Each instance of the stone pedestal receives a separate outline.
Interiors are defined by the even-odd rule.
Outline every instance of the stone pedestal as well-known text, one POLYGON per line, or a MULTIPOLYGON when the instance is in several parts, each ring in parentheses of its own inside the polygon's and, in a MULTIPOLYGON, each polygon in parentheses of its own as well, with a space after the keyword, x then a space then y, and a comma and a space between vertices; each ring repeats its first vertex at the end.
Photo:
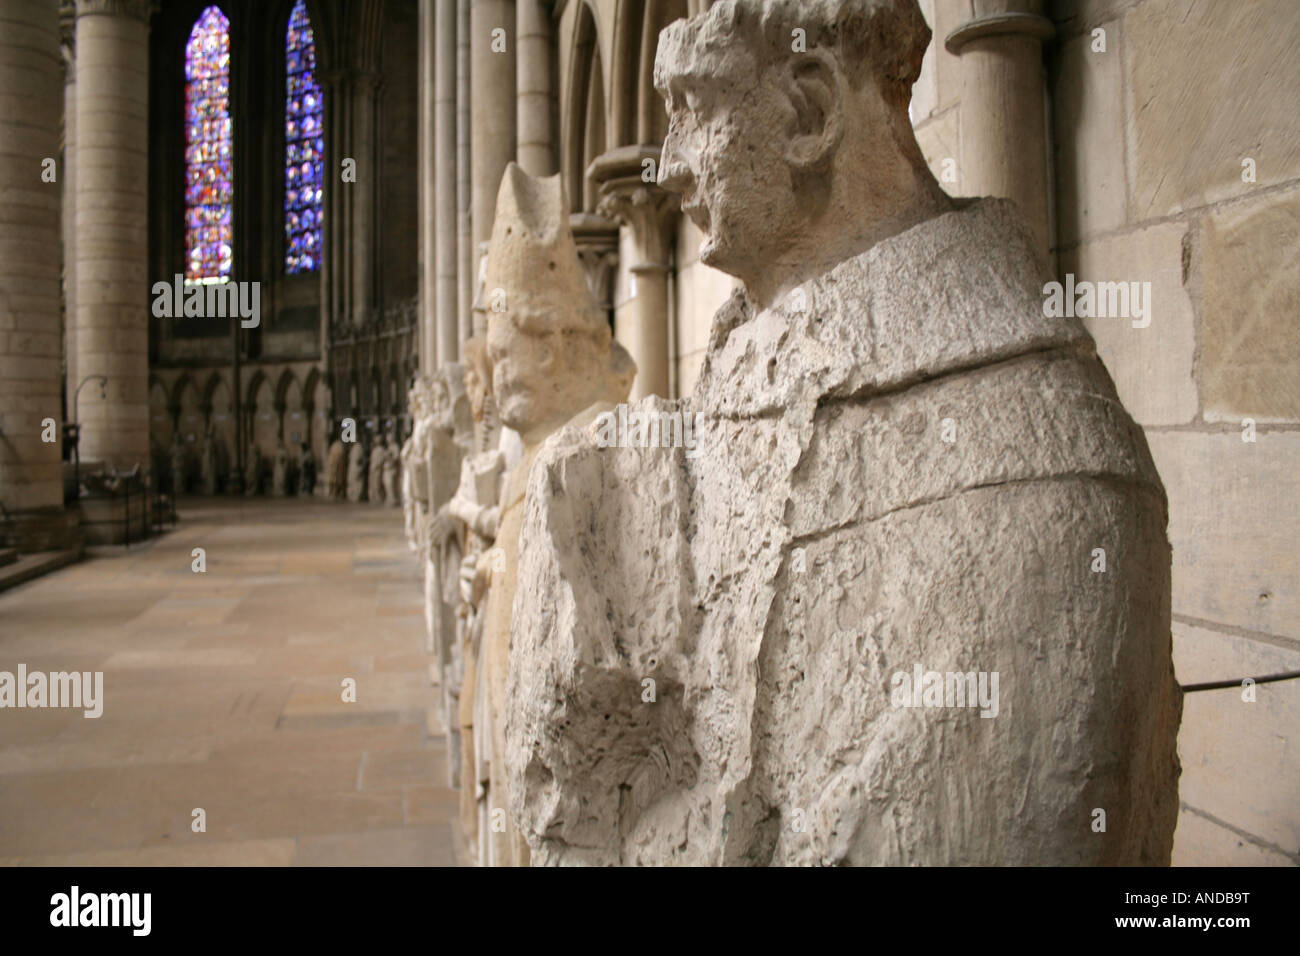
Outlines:
POLYGON ((148 0, 78 0, 76 27, 78 81, 76 85, 76 241, 75 245, 77 374, 82 378, 92 374, 107 375, 106 397, 101 399, 99 389, 87 388, 80 397, 81 458, 127 468, 149 462, 147 321, 148 79, 148 0))

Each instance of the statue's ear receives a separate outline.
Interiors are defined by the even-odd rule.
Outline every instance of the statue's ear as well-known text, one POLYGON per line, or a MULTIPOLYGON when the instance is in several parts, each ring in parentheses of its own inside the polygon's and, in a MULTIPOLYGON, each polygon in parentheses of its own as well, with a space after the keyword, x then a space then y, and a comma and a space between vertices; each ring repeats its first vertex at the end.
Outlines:
POLYGON ((815 47, 808 51, 790 56, 783 65, 785 84, 795 115, 785 152, 789 162, 798 169, 813 169, 826 162, 838 147, 843 133, 844 111, 844 76, 835 56, 823 48, 815 47))

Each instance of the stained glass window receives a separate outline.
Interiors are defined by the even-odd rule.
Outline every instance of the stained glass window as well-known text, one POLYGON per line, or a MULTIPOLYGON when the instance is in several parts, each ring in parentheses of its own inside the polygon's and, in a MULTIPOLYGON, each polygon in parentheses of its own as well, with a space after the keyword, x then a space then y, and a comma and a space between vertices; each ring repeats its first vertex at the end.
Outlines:
POLYGON ((314 271, 319 268, 321 243, 323 158, 322 93, 315 79, 315 55, 313 31, 303 0, 297 0, 290 14, 285 40, 286 70, 285 131, 285 207, 286 271, 291 274, 314 271))
POLYGON ((201 13, 190 33, 186 48, 186 220, 187 280, 214 281, 230 276, 232 261, 232 130, 229 93, 230 58, 229 21, 217 6, 209 6, 201 13))

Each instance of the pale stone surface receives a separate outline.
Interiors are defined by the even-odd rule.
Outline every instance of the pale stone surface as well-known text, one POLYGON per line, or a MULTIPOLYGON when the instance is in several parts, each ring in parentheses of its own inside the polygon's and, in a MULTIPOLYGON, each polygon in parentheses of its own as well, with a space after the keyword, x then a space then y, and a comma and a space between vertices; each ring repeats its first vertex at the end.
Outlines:
MULTIPOLYGON (((931 115, 954 106, 961 86, 960 60, 944 49, 943 43, 931 43, 926 51, 919 76, 914 86, 910 110, 912 118, 918 124, 931 115)), ((920 0, 921 11, 933 34, 941 40, 962 22, 965 4, 958 0, 920 0)))
POLYGON ((346 490, 347 499, 353 503, 365 500, 366 488, 366 452, 360 440, 349 444, 347 454, 347 467, 346 490))
POLYGON ((475 848, 474 859, 479 859, 478 820, 482 807, 479 783, 484 776, 474 734, 474 708, 478 679, 477 663, 482 633, 483 580, 477 573, 479 562, 496 537, 499 514, 501 479, 508 463, 491 393, 492 368, 483 339, 472 337, 464 345, 465 362, 461 382, 473 425, 474 453, 454 457, 461 471, 453 494, 436 512, 428 530, 432 557, 432 582, 426 570, 426 598, 435 591, 443 616, 434 636, 435 665, 442 691, 438 708, 440 721, 449 728, 449 780, 460 789, 460 821, 465 841, 475 848))
POLYGON ((1105 31, 1105 52, 1093 49, 1100 41, 1089 32, 1063 43, 1056 68, 1056 84, 1053 99, 1057 233, 1077 240, 1123 226, 1127 211, 1121 20, 1114 20, 1098 26, 1105 31))
POLYGON ((446 363, 430 384, 425 420, 416 426, 421 432, 420 446, 413 450, 410 463, 416 475, 412 485, 424 499, 415 518, 419 552, 424 571, 425 621, 436 681, 440 688, 438 718, 448 729, 452 757, 447 763, 449 784, 455 786, 459 780, 460 733, 456 722, 447 718, 456 712, 460 683, 460 620, 457 614, 458 573, 463 547, 463 535, 450 534, 446 528, 437 531, 436 518, 454 495, 462 461, 472 442, 470 403, 464 388, 464 368, 458 363, 446 363))
POLYGON ((1252 202, 1219 208, 1205 217, 1200 250, 1201 322, 1201 392, 1207 421, 1238 421, 1244 416, 1262 421, 1300 421, 1300 335, 1295 334, 1295 317, 1300 314, 1300 225, 1300 189, 1252 202))
POLYGON ((1168 493, 1171 517, 1169 535, 1173 551, 1173 609, 1181 615, 1283 636, 1295 635, 1300 627, 1300 594, 1294 584, 1300 580, 1300 513, 1278 490, 1294 486, 1295 476, 1300 473, 1300 434, 1259 432, 1254 443, 1243 442, 1239 430, 1221 434, 1154 432, 1147 435, 1153 456, 1168 493))
POLYGON ((277 445, 273 462, 272 475, 272 493, 278 497, 285 497, 288 492, 289 467, 288 452, 282 442, 277 445))
POLYGON ((402 469, 402 502, 405 532, 411 549, 421 554, 428 507, 428 480, 426 460, 433 398, 432 383, 427 375, 419 374, 408 392, 408 407, 412 420, 412 431, 400 450, 402 469))
POLYGON ((148 312, 140 307, 147 282, 148 160, 148 97, 149 53, 147 4, 98 4, 81 1, 77 4, 76 39, 77 74, 75 115, 77 152, 74 202, 77 231, 75 272, 77 317, 75 323, 77 372, 82 376, 100 373, 108 378, 104 399, 94 387, 82 391, 77 412, 83 425, 80 452, 83 461, 104 461, 127 468, 149 460, 148 423, 148 312))
POLYGON ((333 500, 343 499, 346 494, 348 455, 344 444, 339 438, 335 438, 330 446, 326 466, 326 496, 333 500))
MULTIPOLYGON (((531 177, 512 162, 502 180, 487 261, 485 288, 502 292, 506 309, 488 313, 487 349, 492 366, 494 400, 503 424, 520 435, 522 456, 503 478, 493 559, 479 564, 479 573, 489 577, 482 637, 476 669, 474 727, 476 756, 487 769, 484 803, 490 818, 511 809, 505 762, 506 714, 516 706, 505 691, 511 651, 511 621, 518 580, 520 534, 529 469, 544 440, 558 428, 586 423, 627 396, 637 369, 625 350, 613 340, 601 308, 592 296, 568 226, 568 206, 559 175, 543 179, 531 177)), ((493 865, 527 865, 529 849, 517 825, 480 827, 480 846, 486 846, 486 862, 493 865)))
POLYGON ((824 24, 806 6, 754 0, 723 6, 661 34, 655 81, 671 113, 660 178, 707 233, 700 260, 738 276, 745 285, 715 316, 705 365, 689 402, 638 402, 639 412, 698 415, 698 452, 599 442, 597 429, 565 428, 545 444, 533 465, 525 508, 509 673, 510 817, 527 835, 533 863, 1168 863, 1177 808, 1175 736, 1181 703, 1170 660, 1169 566, 1164 495, 1145 444, 1078 322, 1043 316, 1042 279, 1031 238, 1006 201, 953 202, 936 187, 904 115, 928 31, 905 3, 876 23, 824 24), (1000 714, 891 706, 892 675, 914 669, 1001 674, 1000 714), (791 81, 792 59, 774 55, 797 15, 813 52, 791 81), (1090 830, 1094 807, 1109 809, 1107 832, 1090 830), (1094 572, 1097 547, 1106 550, 1107 572, 1094 572), (773 125, 793 109, 800 123, 773 125))
POLYGON ((60 457, 63 420, 60 381, 59 231, 58 220, 60 182, 58 117, 61 103, 58 15, 52 5, 34 0, 14 0, 0 6, 0 168, 0 346, 0 500, 10 512, 31 509, 63 509, 60 457), (47 181, 45 162, 53 162, 54 182, 47 181), (51 418, 53 442, 42 440, 51 418))
POLYGON ((960 154, 960 110, 950 109, 918 124, 915 135, 930 170, 946 191, 954 196, 963 194, 961 182, 961 164, 957 161, 960 154))
POLYGON ((453 864, 441 783, 443 743, 424 734, 423 706, 427 695, 418 595, 399 523, 392 511, 300 499, 239 499, 206 500, 202 507, 183 507, 181 529, 127 552, 116 549, 0 595, 0 669, 104 670, 104 712, 96 721, 69 710, 5 710, 0 721, 0 865, 134 866, 323 864, 337 862, 453 864), (191 573, 191 548, 207 550, 208 573, 191 573), (357 679, 357 704, 341 703, 340 681, 357 679), (191 832, 191 810, 207 810, 207 833, 191 832), (309 570, 304 559, 324 552, 332 561, 309 570))
POLYGON ((1300 855, 1288 856, 1277 850, 1263 846, 1193 811, 1185 809, 1180 815, 1171 862, 1172 866, 1300 866, 1300 855))
POLYGON ((391 507, 400 507, 402 503, 400 489, 400 479, 401 467, 400 450, 397 444, 395 436, 390 431, 385 446, 385 458, 381 474, 384 491, 385 503, 391 507))
POLYGON ((368 462, 367 499, 371 504, 380 505, 385 503, 385 490, 382 480, 382 474, 385 467, 388 453, 386 445, 382 437, 376 436, 372 442, 368 462))
POLYGON ((1129 218, 1135 220, 1163 216, 1218 200, 1242 196, 1259 187, 1286 181, 1300 175, 1300 130, 1295 122, 1295 104, 1300 98, 1300 76, 1293 67, 1300 55, 1300 6, 1290 0, 1262 0, 1250 3, 1199 3, 1194 0, 1149 0, 1132 8, 1124 19, 1125 59, 1129 69, 1128 116, 1133 192, 1129 218), (1242 183, 1242 160, 1255 159, 1256 183, 1242 183), (1238 104, 1249 96, 1250 108, 1207 108, 1207 104, 1238 104))
POLYGON ((1098 354, 1114 378, 1119 396, 1136 421, 1145 426, 1183 424, 1195 419, 1197 398, 1193 369, 1195 326, 1192 305, 1183 274, 1184 250, 1188 227, 1177 222, 1149 227, 1083 245, 1060 256, 1058 282, 1071 272, 1077 281, 1130 283, 1150 283, 1149 303, 1143 290, 1145 317, 1093 317, 1082 320, 1096 342, 1098 354))
MULTIPOLYGON (((1184 769, 1180 795, 1186 804, 1232 824, 1272 846, 1295 854, 1300 847, 1300 809, 1295 798, 1300 792, 1300 763, 1295 758, 1296 733, 1300 730, 1300 683, 1294 680, 1253 686, 1254 702, 1246 701, 1241 687, 1196 692, 1186 695, 1179 750, 1184 769)), ((1180 684, 1259 676, 1300 670, 1300 649, 1285 648, 1176 622, 1174 629, 1175 663, 1180 684)))

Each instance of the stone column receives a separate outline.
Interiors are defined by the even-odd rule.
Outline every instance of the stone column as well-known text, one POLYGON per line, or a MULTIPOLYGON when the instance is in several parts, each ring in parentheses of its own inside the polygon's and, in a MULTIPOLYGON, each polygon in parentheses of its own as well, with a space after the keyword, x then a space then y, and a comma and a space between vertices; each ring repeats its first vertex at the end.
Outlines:
POLYGON ((438 365, 459 361, 460 323, 458 316, 458 268, 459 256, 457 192, 458 165, 457 160, 457 7, 446 0, 436 3, 434 87, 434 160, 437 198, 433 204, 436 217, 435 309, 438 365))
POLYGON ((77 70, 76 113, 77 170, 75 193, 76 356, 80 376, 107 375, 106 397, 101 400, 99 388, 89 387, 81 392, 78 411, 81 427, 80 457, 83 462, 102 461, 120 467, 149 466, 148 409, 148 347, 149 285, 147 276, 148 106, 148 0, 78 0, 76 27, 77 70))
POLYGON ((472 208, 470 130, 470 90, 471 66, 469 34, 470 30, 470 0, 457 0, 456 81, 456 184, 455 201, 457 213, 457 309, 460 342, 466 341, 472 333, 472 305, 475 289, 474 247, 472 233, 472 208))
POLYGON ((380 74, 368 71, 358 71, 350 76, 352 83, 351 145, 354 152, 347 154, 357 160, 356 183, 340 183, 340 187, 351 195, 351 231, 346 238, 352 255, 352 291, 351 310, 354 323, 360 323, 376 307, 377 299, 375 284, 376 228, 379 167, 376 131, 376 119, 381 82, 380 74))
POLYGON ((72 0, 64 0, 60 8, 61 48, 64 72, 63 117, 63 157, 59 175, 61 202, 63 323, 65 374, 65 407, 70 415, 74 396, 80 377, 77 373, 76 347, 75 244, 76 229, 75 216, 76 91, 75 48, 76 5, 72 0))
MULTIPOLYGON (((514 159, 516 150, 515 121, 515 31, 515 0, 470 0, 470 27, 472 120, 470 132, 472 161, 471 192, 472 237, 476 246, 490 239, 497 194, 506 166, 514 159)), ((476 334, 487 332, 477 321, 473 330, 476 334)))
POLYGON ((60 376, 61 342, 59 311, 60 258, 58 146, 62 91, 57 5, 43 0, 0 0, 0 71, 5 95, 0 95, 0 163, 5 179, 0 213, 0 501, 17 523, 17 544, 20 550, 42 550, 52 543, 32 540, 30 530, 43 525, 42 536, 63 517, 60 453, 63 436, 60 376))
POLYGON ((436 299, 438 243, 436 233, 437 217, 436 180, 444 159, 437 155, 435 140, 436 107, 435 74, 437 67, 435 28, 435 5, 434 0, 420 0, 418 7, 418 133, 417 138, 418 204, 418 366, 423 373, 431 373, 439 366, 436 299))
POLYGON ((653 175, 646 182, 644 159, 659 161, 659 146, 625 146, 609 151, 593 161, 588 173, 598 185, 598 212, 618 221, 628 230, 631 248, 629 301, 615 313, 615 336, 637 363, 637 376, 631 392, 634 399, 653 394, 669 399, 669 280, 673 216, 679 208, 679 198, 656 185, 653 175))
POLYGON ((1041 14, 1042 0, 986 0, 975 5, 978 12, 946 37, 946 50, 961 57, 960 144, 960 178, 965 195, 992 195, 1016 200, 1035 236, 1041 256, 1046 263, 1051 235, 1042 43, 1054 35, 1054 24, 1041 14))
POLYGON ((556 171, 552 122, 555 112, 551 73, 551 20, 545 5, 539 0, 517 0, 517 30, 516 51, 517 73, 516 117, 517 135, 517 162, 529 175, 548 176, 556 171))

